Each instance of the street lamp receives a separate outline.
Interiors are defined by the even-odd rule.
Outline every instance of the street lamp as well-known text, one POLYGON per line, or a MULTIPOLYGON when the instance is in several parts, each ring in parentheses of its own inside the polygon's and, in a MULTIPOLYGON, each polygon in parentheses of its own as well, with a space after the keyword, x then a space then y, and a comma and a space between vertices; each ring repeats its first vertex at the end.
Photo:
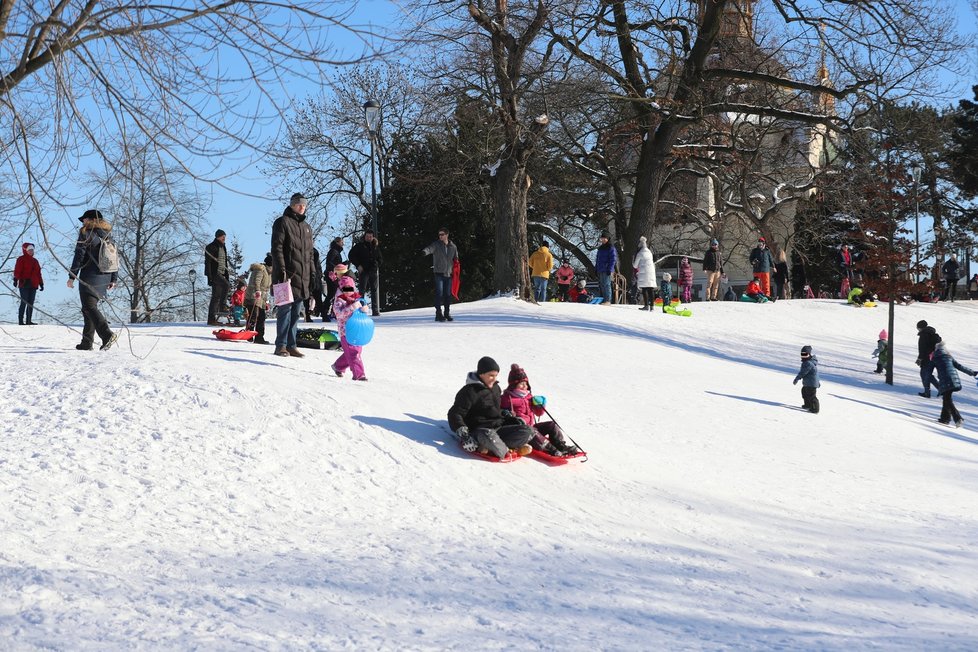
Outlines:
POLYGON ((196 323, 197 319, 196 296, 196 290, 195 286, 197 275, 196 269, 191 268, 189 271, 189 275, 190 281, 192 285, 193 309, 193 319, 196 323))
MULTIPOLYGON (((375 141, 378 135, 381 117, 381 106, 378 101, 371 99, 363 104, 365 122, 369 134, 370 146, 371 170, 371 208, 372 228, 376 237, 378 234, 378 222, 376 192, 375 151, 375 141)), ((374 304, 373 308, 375 312, 380 310, 380 291, 379 268, 375 268, 373 272, 376 276, 373 280, 375 291, 372 297, 374 304)))
POLYGON ((911 172, 914 182, 915 208, 915 270, 914 277, 915 283, 919 281, 920 249, 919 214, 919 185, 922 169, 919 165, 915 164, 911 168, 911 172))

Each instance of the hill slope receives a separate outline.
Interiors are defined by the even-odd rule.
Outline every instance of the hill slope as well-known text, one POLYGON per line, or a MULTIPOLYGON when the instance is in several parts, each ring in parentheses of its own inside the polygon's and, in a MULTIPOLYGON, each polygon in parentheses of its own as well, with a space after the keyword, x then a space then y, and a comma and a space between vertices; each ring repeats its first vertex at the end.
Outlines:
POLYGON ((540 305, 498 299, 457 306, 455 324, 435 324, 429 310, 385 314, 364 354, 368 384, 335 378, 327 370, 335 352, 312 352, 303 360, 274 358, 269 347, 216 341, 202 325, 133 327, 111 352, 76 352, 77 332, 55 326, 8 330, 0 342, 0 385, 7 413, 0 451, 0 638, 16 649, 144 647, 223 649, 692 649, 975 649, 978 645, 978 563, 972 549, 978 534, 973 498, 978 490, 978 405, 973 381, 956 396, 966 427, 957 431, 935 423, 940 400, 918 398, 915 321, 928 318, 963 364, 978 365, 978 349, 968 341, 978 303, 898 308, 896 387, 871 373, 876 335, 886 322, 886 308, 854 309, 829 301, 695 304, 691 319, 620 306, 540 305), (460 452, 444 428, 445 413, 467 373, 482 354, 523 365, 565 430, 591 453, 588 463, 552 468, 530 458, 499 466, 460 452), (821 363, 821 414, 800 412, 800 388, 791 386, 801 345, 812 344, 821 363))

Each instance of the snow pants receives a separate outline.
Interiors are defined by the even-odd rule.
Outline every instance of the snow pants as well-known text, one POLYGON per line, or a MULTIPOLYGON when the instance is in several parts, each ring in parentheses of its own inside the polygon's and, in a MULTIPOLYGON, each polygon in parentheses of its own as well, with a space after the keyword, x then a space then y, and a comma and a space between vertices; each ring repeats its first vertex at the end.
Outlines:
POLYGON ((492 454, 501 459, 505 457, 510 449, 517 449, 529 442, 534 435, 533 429, 524 424, 519 425, 505 425, 496 429, 484 428, 477 428, 471 431, 471 435, 474 437, 480 448, 485 448, 492 454))
POLYGON ((365 377, 365 373, 361 357, 362 347, 352 345, 348 343, 344 334, 341 338, 341 347, 343 352, 337 360, 332 365, 335 372, 341 374, 349 368, 355 380, 361 379, 365 377))
POLYGON ((803 407, 813 413, 818 413, 820 408, 819 402, 817 396, 816 397, 817 388, 813 387, 802 387, 801 392, 803 400, 803 407))
POLYGON ((961 416, 953 402, 953 391, 948 391, 942 394, 943 403, 940 418, 940 422, 947 424, 952 418, 956 423, 961 421, 961 416))
POLYGON ((770 272, 754 272, 753 277, 759 281, 762 293, 767 297, 771 296, 770 272))

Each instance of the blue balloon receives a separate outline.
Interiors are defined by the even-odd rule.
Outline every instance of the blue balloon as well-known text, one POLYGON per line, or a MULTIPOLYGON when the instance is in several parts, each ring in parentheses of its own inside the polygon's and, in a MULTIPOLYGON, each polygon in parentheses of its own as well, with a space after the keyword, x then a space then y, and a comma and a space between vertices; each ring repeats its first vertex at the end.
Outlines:
POLYGON ((365 346, 371 341, 374 333, 374 323, 370 316, 357 309, 351 316, 347 322, 345 328, 345 336, 348 343, 355 346, 365 346))

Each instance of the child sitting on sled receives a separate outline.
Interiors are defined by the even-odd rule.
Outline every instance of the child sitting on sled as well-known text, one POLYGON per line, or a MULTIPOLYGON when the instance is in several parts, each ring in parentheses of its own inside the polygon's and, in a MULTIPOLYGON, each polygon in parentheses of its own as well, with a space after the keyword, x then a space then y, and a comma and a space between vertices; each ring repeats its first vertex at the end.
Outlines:
POLYGON ((569 290, 568 295, 571 302, 589 303, 591 297, 586 288, 586 279, 580 278, 574 287, 569 290))
POLYGON ((244 307, 247 283, 240 278, 237 282, 237 287, 231 298, 231 313, 235 326, 242 326, 241 322, 245 315, 245 309, 244 307))
POLYGON ((534 396, 530 388, 526 372, 518 365, 513 363, 509 372, 507 389, 501 395, 501 409, 511 413, 533 429, 534 435, 528 443, 535 449, 556 457, 575 454, 580 451, 574 446, 567 443, 559 426, 554 421, 538 422, 537 418, 546 413, 546 398, 542 396, 534 396))
POLYGON ((751 301, 759 303, 769 302, 768 297, 763 294, 760 284, 757 279, 752 279, 747 285, 741 299, 743 301, 751 301))

